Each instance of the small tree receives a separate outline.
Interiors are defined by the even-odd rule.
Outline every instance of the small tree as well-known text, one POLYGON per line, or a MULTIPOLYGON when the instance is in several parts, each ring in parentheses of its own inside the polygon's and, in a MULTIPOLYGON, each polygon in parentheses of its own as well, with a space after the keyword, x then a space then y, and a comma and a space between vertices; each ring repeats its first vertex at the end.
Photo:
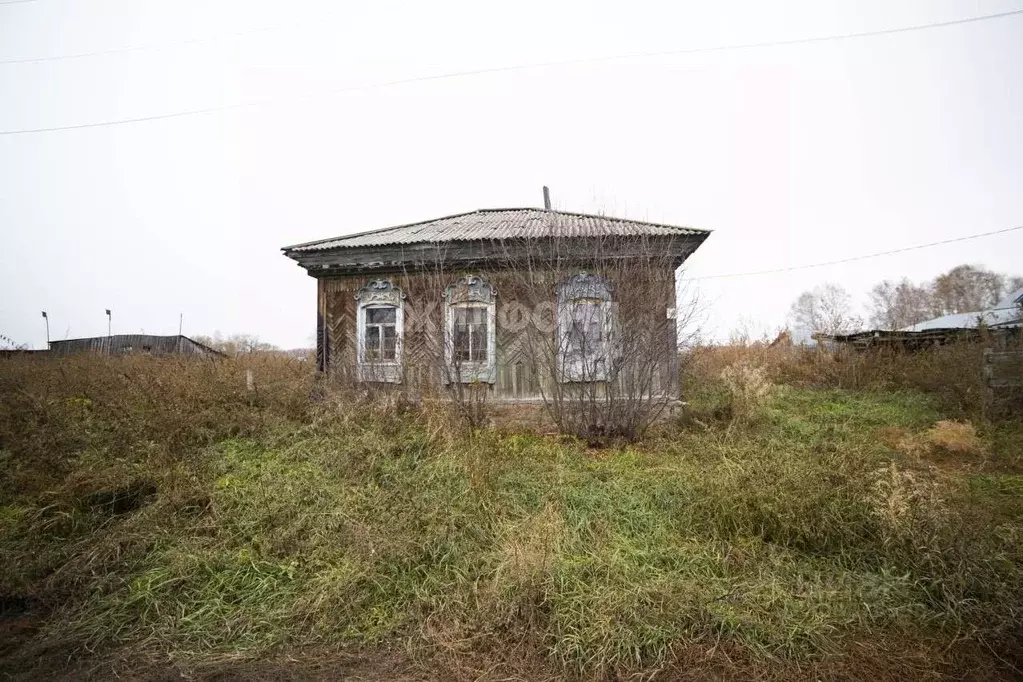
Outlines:
POLYGON ((795 328, 810 335, 820 333, 831 335, 850 333, 862 327, 862 319, 853 313, 851 297, 845 289, 836 284, 828 283, 801 294, 793 304, 790 310, 790 317, 795 328))
POLYGON ((247 354, 262 352, 270 352, 280 350, 277 346, 260 340, 258 336, 249 334, 234 334, 224 339, 218 331, 212 337, 203 335, 196 336, 195 341, 228 355, 247 354))
POLYGON ((938 314, 964 313, 984 310, 993 307, 1006 292, 1007 276, 977 266, 961 265, 935 278, 931 288, 934 306, 938 314))
POLYGON ((870 305, 870 324, 873 328, 891 330, 900 329, 917 323, 934 316, 934 307, 933 296, 927 287, 914 285, 910 280, 904 278, 897 283, 887 279, 874 286, 869 293, 870 305))

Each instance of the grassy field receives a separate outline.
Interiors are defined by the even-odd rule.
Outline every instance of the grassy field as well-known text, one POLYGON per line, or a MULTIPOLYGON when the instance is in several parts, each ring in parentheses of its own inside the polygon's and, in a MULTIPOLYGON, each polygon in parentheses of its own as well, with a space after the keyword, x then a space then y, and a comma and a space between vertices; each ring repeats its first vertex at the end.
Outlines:
POLYGON ((594 448, 568 437, 465 430, 446 413, 329 392, 320 400, 307 364, 270 358, 196 362, 147 358, 38 360, 3 360, 0 377, 0 671, 15 678, 86 677, 333 679, 344 673, 367 679, 1013 679, 1023 665, 1023 425, 969 423, 939 395, 917 391, 835 388, 799 381, 767 388, 741 406, 714 369, 691 385, 692 410, 636 443, 594 448), (244 370, 255 367, 256 395, 245 392, 244 370))

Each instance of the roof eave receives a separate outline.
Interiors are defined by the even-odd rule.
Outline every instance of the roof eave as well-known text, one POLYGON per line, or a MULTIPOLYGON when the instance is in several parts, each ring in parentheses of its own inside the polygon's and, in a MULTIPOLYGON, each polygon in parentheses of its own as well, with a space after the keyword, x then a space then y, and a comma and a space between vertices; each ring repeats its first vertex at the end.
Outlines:
MULTIPOLYGON (((527 244, 536 243, 535 239, 516 238, 499 240, 459 240, 378 246, 339 247, 309 251, 283 250, 285 255, 307 270, 312 277, 421 269, 426 266, 433 267, 440 263, 448 267, 477 267, 484 262, 499 267, 510 267, 530 251, 527 244)), ((651 241, 659 245, 658 254, 662 254, 666 246, 672 268, 676 269, 684 263, 710 235, 710 231, 699 231, 693 234, 680 234, 637 237, 635 243, 651 241)), ((643 251, 616 250, 613 255, 595 256, 585 249, 586 237, 567 237, 582 246, 575 259, 581 262, 595 262, 601 260, 628 258, 648 258, 650 254, 643 251)), ((536 254, 530 254, 532 260, 536 260, 536 254)))

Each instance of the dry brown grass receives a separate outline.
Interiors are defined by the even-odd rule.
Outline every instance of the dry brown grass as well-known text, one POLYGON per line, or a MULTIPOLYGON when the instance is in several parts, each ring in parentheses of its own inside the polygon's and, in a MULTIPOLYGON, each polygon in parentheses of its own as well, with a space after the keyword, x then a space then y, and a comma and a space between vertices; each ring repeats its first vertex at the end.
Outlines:
POLYGON ((973 424, 968 421, 962 422, 951 420, 941 420, 925 433, 925 440, 936 454, 964 455, 978 457, 983 456, 986 452, 986 445, 979 436, 973 424))
POLYGON ((958 417, 979 418, 983 415, 983 380, 982 373, 983 349, 979 344, 963 343, 910 353, 884 349, 861 351, 842 346, 836 350, 790 346, 771 347, 765 343, 695 348, 683 358, 683 384, 691 390, 714 381, 726 367, 745 363, 765 368, 767 379, 774 383, 806 387, 824 387, 857 390, 918 390, 933 396, 947 413, 958 417))
POLYGON ((151 462, 156 472, 172 470, 175 460, 223 438, 256 433, 273 420, 302 418, 308 414, 315 377, 310 363, 275 355, 253 354, 227 358, 206 359, 140 356, 108 357, 85 355, 62 358, 35 356, 0 359, 0 432, 7 441, 17 443, 10 460, 0 473, 0 504, 12 489, 27 493, 52 487, 69 473, 80 459, 93 457, 120 462, 127 477, 143 462, 151 462), (246 371, 254 372, 255 390, 247 390, 246 371))
POLYGON ((775 387, 768 378, 766 367, 747 359, 726 366, 721 372, 720 378, 728 393, 729 398, 728 407, 732 424, 749 424, 755 421, 763 410, 775 387))
POLYGON ((904 428, 896 426, 886 426, 878 429, 878 439, 889 448, 894 451, 898 452, 912 459, 916 459, 920 457, 926 449, 920 441, 919 437, 904 428))

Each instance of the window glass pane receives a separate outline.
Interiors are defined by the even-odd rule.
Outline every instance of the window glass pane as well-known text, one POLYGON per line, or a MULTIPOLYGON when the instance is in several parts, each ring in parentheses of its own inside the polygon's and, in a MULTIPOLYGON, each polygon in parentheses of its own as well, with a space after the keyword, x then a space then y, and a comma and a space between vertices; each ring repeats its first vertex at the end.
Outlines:
POLYGON ((470 361, 470 337, 469 328, 464 326, 456 326, 454 330, 454 337, 453 341, 454 347, 454 356, 456 361, 470 361))
POLYGON ((472 359, 476 361, 487 361, 487 327, 485 323, 481 324, 476 324, 472 326, 472 359))
POLYGON ((588 302, 579 302, 572 305, 570 326, 567 331, 567 337, 565 344, 567 353, 572 356, 594 358, 600 356, 603 350, 603 334, 602 307, 600 303, 588 302))
POLYGON ((396 356, 396 328, 392 325, 386 325, 381 327, 383 333, 381 353, 381 359, 386 360, 394 360, 396 356))
POLYGON ((366 322, 371 324, 388 323, 393 324, 396 320, 396 309, 392 307, 390 308, 370 308, 366 310, 367 318, 366 322))
POLYGON ((461 307, 452 309, 453 343, 453 357, 456 362, 486 362, 488 355, 487 349, 488 327, 488 308, 481 306, 461 307))
POLYGON ((365 330, 365 342, 364 340, 365 356, 368 359, 378 359, 380 347, 380 327, 376 326, 367 326, 365 330))

